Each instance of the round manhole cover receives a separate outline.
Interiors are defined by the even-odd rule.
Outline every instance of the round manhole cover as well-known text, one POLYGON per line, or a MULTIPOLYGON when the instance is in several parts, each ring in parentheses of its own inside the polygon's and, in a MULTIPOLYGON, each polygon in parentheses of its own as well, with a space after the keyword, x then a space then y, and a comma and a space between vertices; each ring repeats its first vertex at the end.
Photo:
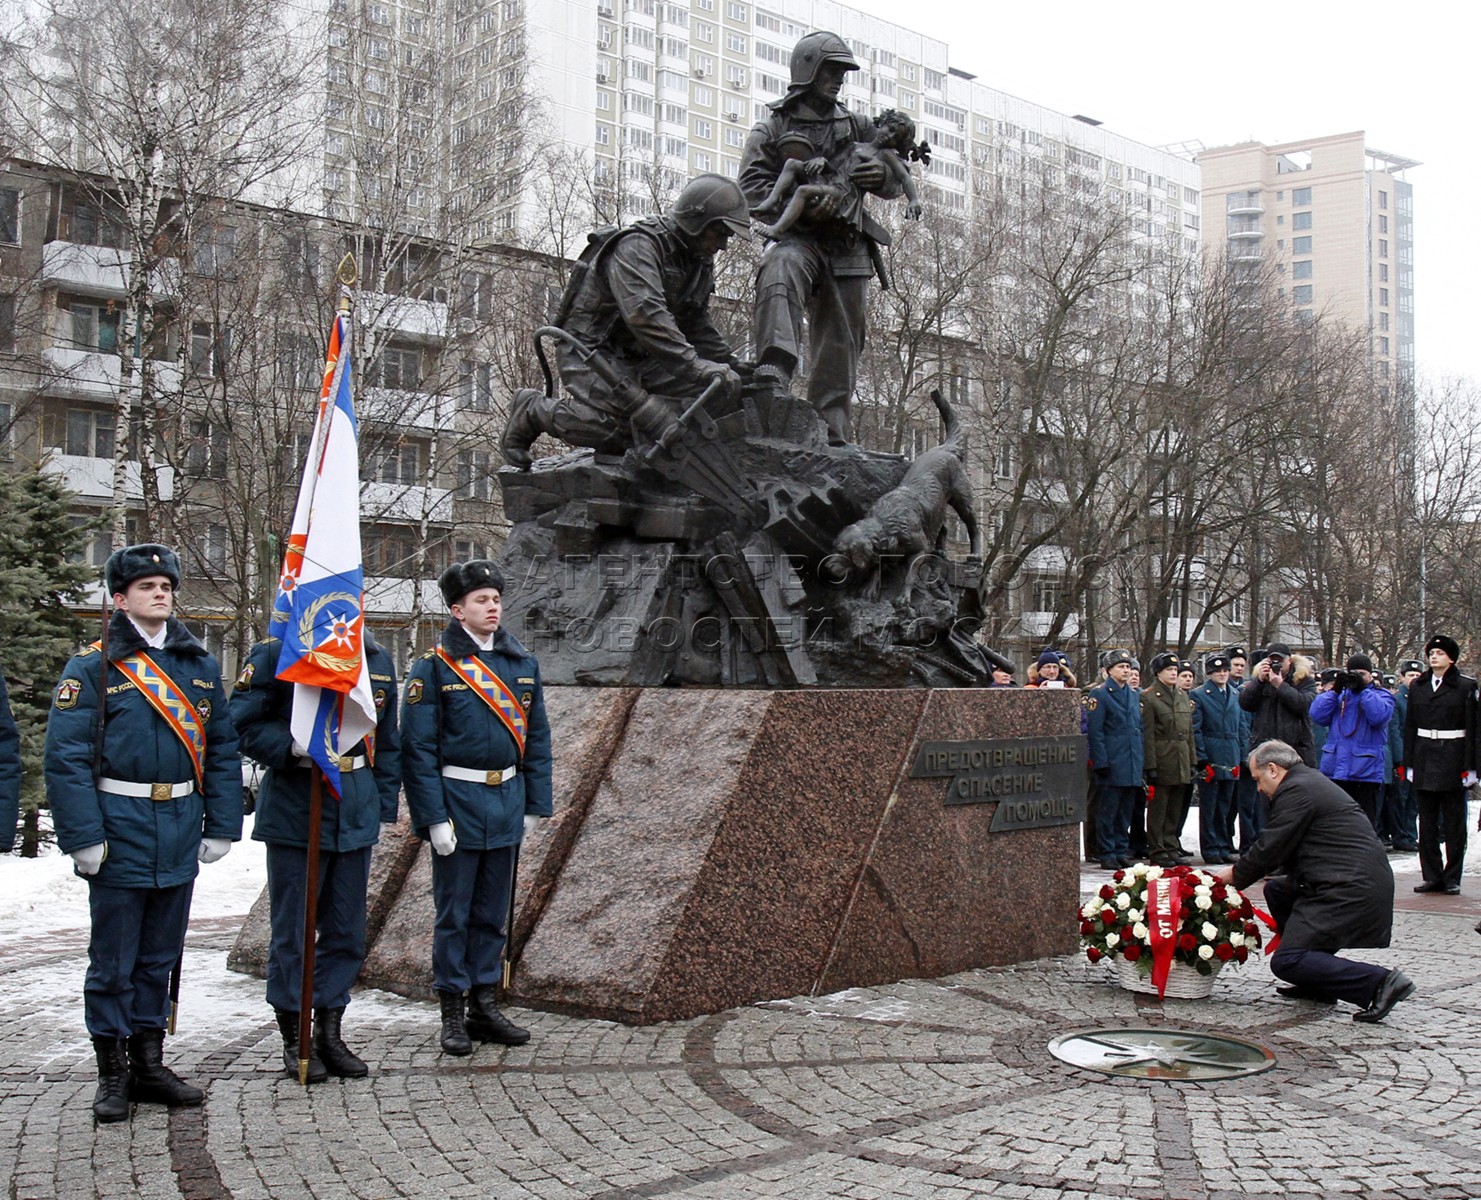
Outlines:
POLYGON ((1062 1061, 1081 1068, 1124 1077, 1169 1080, 1217 1080, 1255 1074, 1271 1068, 1276 1062, 1275 1054, 1265 1047, 1241 1040, 1164 1028, 1101 1028, 1076 1031, 1054 1039, 1049 1045, 1050 1052, 1062 1061))

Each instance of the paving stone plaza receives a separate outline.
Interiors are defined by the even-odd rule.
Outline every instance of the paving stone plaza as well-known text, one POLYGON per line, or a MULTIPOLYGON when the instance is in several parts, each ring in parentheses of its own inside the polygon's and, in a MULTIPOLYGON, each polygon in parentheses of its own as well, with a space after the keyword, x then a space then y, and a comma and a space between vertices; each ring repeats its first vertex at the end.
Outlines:
MULTIPOLYGON (((375 991, 358 993, 344 1021, 349 1041, 374 1066, 371 1078, 301 1088, 278 1071, 280 1044, 258 980, 225 970, 239 918, 199 921, 190 934, 180 1033, 167 1044, 167 1059, 208 1093, 203 1110, 136 1107, 132 1121, 94 1128, 89 1107, 96 1077, 82 1019, 85 929, 9 947, 0 961, 4 1053, 0 1060, 0 1193, 11 1200, 298 1200, 383 1200, 442 1197, 720 1200, 769 1197, 1207 1198, 1211 1200, 1343 1195, 1431 1200, 1481 1196, 1481 941, 1481 881, 1470 875, 1462 897, 1413 896, 1417 859, 1394 857, 1399 896, 1393 948, 1361 955, 1411 974, 1420 990, 1378 1026, 1353 1023, 1349 1009, 1278 998, 1264 962, 1221 975, 1211 1001, 1159 1001, 1119 990, 1109 969, 1074 957, 745 1008, 687 1022, 639 1029, 542 1013, 514 1013, 535 1035, 527 1048, 480 1047, 469 1060, 439 1054, 435 1008, 375 991), (1054 1060, 1046 1043, 1071 1029, 1109 1025, 1171 1026, 1243 1037, 1273 1049, 1279 1062, 1267 1073, 1220 1083, 1159 1083, 1094 1075, 1054 1060)), ((1086 870, 1087 892, 1105 878, 1086 870)))

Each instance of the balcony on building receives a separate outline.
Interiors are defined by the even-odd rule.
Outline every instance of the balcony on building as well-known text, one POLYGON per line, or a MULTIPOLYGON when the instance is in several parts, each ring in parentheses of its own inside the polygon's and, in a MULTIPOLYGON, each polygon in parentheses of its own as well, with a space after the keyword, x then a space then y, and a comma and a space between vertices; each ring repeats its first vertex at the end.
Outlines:
MULTIPOLYGON (((1019 614, 1018 620, 1021 632, 1032 639, 1041 639, 1046 637, 1060 614, 1052 611, 1025 610, 1019 614)), ((1078 613, 1064 614, 1064 620, 1058 637, 1068 639, 1077 636, 1079 632, 1079 620, 1078 613)))
MULTIPOLYGON (((44 452, 40 465, 41 472, 58 479, 81 499, 111 501, 113 497, 113 463, 111 459, 82 455, 67 454, 50 447, 44 452)), ((143 501, 141 465, 137 461, 125 462, 124 492, 126 501, 143 501)), ((156 483, 160 500, 168 501, 174 498, 174 467, 161 466, 155 469, 156 483)))
POLYGON ((358 406, 357 415, 360 419, 426 431, 449 430, 454 428, 458 405, 452 397, 435 393, 379 387, 370 387, 365 390, 358 406))
POLYGON ((453 494, 451 490, 392 483, 364 482, 361 486, 361 506, 362 518, 367 521, 393 521, 420 522, 424 517, 436 524, 451 524, 453 517, 453 494))
POLYGON ((449 307, 446 301, 380 292, 365 292, 359 297, 359 310, 366 323, 380 335, 424 343, 440 343, 446 340, 449 330, 449 307))
MULTIPOLYGON (((114 352, 67 346, 52 346, 43 350, 43 359, 51 372, 44 384, 49 395, 86 399, 115 398, 120 390, 122 377, 120 356, 114 352)), ((181 385, 181 370, 172 363, 153 361, 156 389, 163 393, 177 393, 181 385)), ((134 385, 137 390, 141 376, 141 360, 134 357, 134 385)))
MULTIPOLYGON (((117 300, 125 299, 128 294, 127 282, 128 252, 116 248, 56 240, 43 245, 41 279, 44 284, 71 292, 117 300)), ((180 293, 181 269, 179 259, 171 258, 162 261, 151 273, 150 292, 154 297, 175 297, 180 293)))
POLYGON ((1226 211, 1228 215, 1263 214, 1264 208, 1260 191, 1242 191, 1230 193, 1226 197, 1226 211))
POLYGON ((446 609, 435 579, 416 580, 390 576, 365 576, 365 609, 369 615, 409 615, 419 587, 422 612, 441 615, 446 609))

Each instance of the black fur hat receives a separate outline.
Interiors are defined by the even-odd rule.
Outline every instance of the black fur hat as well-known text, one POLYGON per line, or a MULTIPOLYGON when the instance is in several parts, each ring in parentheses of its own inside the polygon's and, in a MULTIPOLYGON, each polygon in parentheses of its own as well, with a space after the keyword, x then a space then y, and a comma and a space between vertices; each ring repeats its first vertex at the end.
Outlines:
POLYGON ((153 576, 163 576, 169 579, 173 588, 178 590, 181 582, 180 560, 175 552, 160 544, 147 543, 122 548, 112 553, 104 565, 105 582, 110 595, 122 593, 136 580, 153 576))
POLYGON ((1429 639, 1425 646, 1426 657, 1432 649, 1440 649, 1453 661, 1458 661, 1460 656, 1460 650, 1457 640, 1445 635, 1435 635, 1429 639))
POLYGON ((1168 667, 1176 667, 1179 661, 1174 653, 1164 651, 1151 658, 1150 667, 1151 673, 1155 676, 1168 667))
POLYGON ((497 564, 489 560, 471 560, 465 563, 453 563, 441 575, 438 582, 444 600, 449 606, 460 601, 470 592, 484 588, 492 588, 502 593, 504 589, 504 578, 497 564))

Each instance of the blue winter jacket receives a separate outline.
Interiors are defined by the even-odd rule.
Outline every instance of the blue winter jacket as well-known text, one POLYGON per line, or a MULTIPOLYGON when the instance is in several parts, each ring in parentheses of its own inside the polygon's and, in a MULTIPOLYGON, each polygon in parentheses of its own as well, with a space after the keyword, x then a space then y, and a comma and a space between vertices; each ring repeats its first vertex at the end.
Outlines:
MULTIPOLYGON (((242 752, 267 767, 260 789, 253 831, 253 840, 282 845, 307 847, 312 770, 292 752, 291 720, 293 685, 274 677, 282 642, 271 638, 254 647, 234 687, 230 710, 241 740, 242 752)), ((320 832, 321 848, 334 852, 358 851, 379 841, 380 824, 396 821, 400 782, 400 744, 397 715, 398 702, 394 666, 389 654, 366 633, 365 646, 372 691, 378 715, 373 764, 341 774, 341 796, 337 799, 325 790, 320 832)), ((367 757, 363 740, 348 753, 351 758, 367 757)))
POLYGON ((522 840, 524 815, 549 816, 553 814, 551 739, 544 705, 538 663, 519 641, 502 628, 496 631, 492 650, 480 652, 458 622, 449 623, 440 644, 454 660, 474 654, 499 677, 520 702, 527 719, 524 755, 500 718, 435 652, 418 659, 408 673, 401 716, 403 781, 413 825, 418 836, 425 838, 431 825, 451 821, 459 848, 480 851, 518 844, 522 840), (501 784, 446 778, 439 773, 444 765, 488 772, 517 766, 515 777, 501 784))
POLYGON ((1144 762, 1143 729, 1140 696, 1136 689, 1109 679, 1085 692, 1082 703, 1087 715, 1087 734, 1092 767, 1104 785, 1115 787, 1142 787, 1144 783, 1144 762), (1100 775, 1107 768, 1110 775, 1100 775))
POLYGON ((1191 695, 1195 705, 1195 739, 1198 760, 1214 765, 1216 779, 1226 780, 1234 778, 1233 769, 1242 763, 1245 751, 1246 715, 1239 703, 1239 689, 1231 684, 1221 689, 1210 680, 1192 690, 1191 695))
POLYGON ((198 871, 198 850, 203 837, 238 841, 242 825, 242 789, 237 735, 230 718, 217 662, 177 619, 169 619, 164 649, 149 650, 131 621, 118 611, 109 622, 106 715, 100 775, 127 782, 177 784, 196 780, 191 759, 183 743, 115 663, 142 650, 176 683, 203 722, 206 736, 203 784, 186 795, 160 801, 99 791, 95 784, 93 759, 99 704, 100 653, 90 647, 69 660, 56 689, 48 719, 45 752, 46 789, 60 849, 65 853, 107 842, 107 855, 95 881, 118 888, 168 888, 193 880, 198 871))
POLYGON ((1320 769, 1330 779, 1380 783, 1385 782, 1385 760, 1389 725, 1394 711, 1394 697, 1379 685, 1369 685, 1358 692, 1333 690, 1319 694, 1311 703, 1310 716, 1314 725, 1329 727, 1329 735, 1322 749, 1320 769))

